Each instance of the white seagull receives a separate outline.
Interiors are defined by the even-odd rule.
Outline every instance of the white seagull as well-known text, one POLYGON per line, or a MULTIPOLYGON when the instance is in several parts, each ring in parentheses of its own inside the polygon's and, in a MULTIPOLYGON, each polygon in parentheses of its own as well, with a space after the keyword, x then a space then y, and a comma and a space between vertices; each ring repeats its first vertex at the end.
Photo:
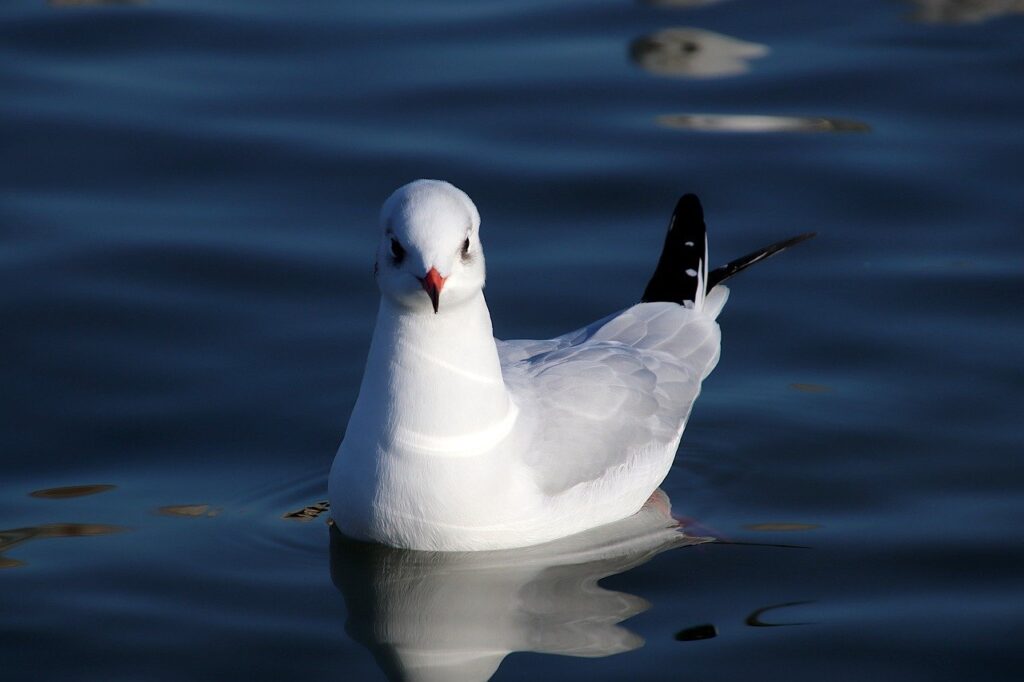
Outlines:
POLYGON ((383 204, 375 270, 382 297, 359 395, 329 476, 330 512, 339 531, 353 538, 409 549, 443 551, 495 550, 535 545, 619 520, 638 512, 668 474, 701 383, 718 361, 721 335, 716 319, 729 293, 719 282, 749 265, 813 235, 803 235, 767 247, 709 273, 703 212, 695 195, 682 196, 671 219, 662 255, 640 303, 568 334, 548 340, 495 340, 484 294, 485 271, 478 210, 466 194, 446 181, 418 180, 397 189, 383 204))

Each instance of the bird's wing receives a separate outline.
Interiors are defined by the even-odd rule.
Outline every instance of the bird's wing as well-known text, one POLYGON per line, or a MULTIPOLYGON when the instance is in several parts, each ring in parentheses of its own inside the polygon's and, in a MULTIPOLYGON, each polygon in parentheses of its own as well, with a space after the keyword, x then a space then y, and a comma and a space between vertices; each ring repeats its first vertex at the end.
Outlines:
MULTIPOLYGON (((641 303, 570 334, 546 341, 519 340, 497 342, 505 380, 519 406, 529 410, 536 430, 529 447, 522 455, 546 494, 555 494, 583 483, 598 481, 613 471, 628 477, 628 468, 650 469, 653 464, 640 461, 647 456, 664 458, 666 448, 675 446, 704 379, 717 362, 721 337, 715 318, 729 292, 719 286, 701 310, 665 302, 641 303)), ((670 459, 662 463, 666 472, 670 459)))

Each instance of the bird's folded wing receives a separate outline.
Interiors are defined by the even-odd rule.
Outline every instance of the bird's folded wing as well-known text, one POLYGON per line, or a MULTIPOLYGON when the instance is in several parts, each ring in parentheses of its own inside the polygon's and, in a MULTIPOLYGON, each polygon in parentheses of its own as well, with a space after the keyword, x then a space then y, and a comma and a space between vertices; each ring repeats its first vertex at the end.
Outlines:
POLYGON ((546 341, 498 341, 505 381, 518 404, 528 406, 537 429, 530 446, 521 456, 536 473, 540 487, 549 495, 611 475, 628 477, 651 466, 663 466, 667 448, 675 444, 699 390, 702 379, 713 369, 719 354, 719 328, 712 315, 672 303, 642 303, 572 333, 546 341), (646 457, 660 458, 659 462, 644 462, 646 457))

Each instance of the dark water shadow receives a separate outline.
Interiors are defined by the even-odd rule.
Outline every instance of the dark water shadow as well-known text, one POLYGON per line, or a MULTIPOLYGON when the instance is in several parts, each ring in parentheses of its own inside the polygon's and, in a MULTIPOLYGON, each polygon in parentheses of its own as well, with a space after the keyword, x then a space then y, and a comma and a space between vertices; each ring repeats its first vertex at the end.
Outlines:
POLYGON ((372 653, 381 669, 393 680, 486 680, 492 676, 508 653, 524 651, 582 657, 604 657, 642 647, 643 639, 619 624, 648 609, 650 604, 638 596, 606 589, 597 584, 601 579, 630 570, 668 549, 711 542, 713 538, 688 536, 670 514, 667 496, 647 505, 638 514, 617 523, 543 545, 516 550, 458 553, 409 551, 353 542, 331 528, 331 568, 333 581, 343 595, 348 611, 346 632, 372 653))

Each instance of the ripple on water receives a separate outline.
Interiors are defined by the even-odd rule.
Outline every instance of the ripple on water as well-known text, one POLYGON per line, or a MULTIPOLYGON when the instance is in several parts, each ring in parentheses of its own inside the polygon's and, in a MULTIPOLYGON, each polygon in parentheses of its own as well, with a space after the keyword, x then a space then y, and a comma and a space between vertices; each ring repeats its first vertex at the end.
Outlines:
POLYGON ((325 560, 327 537, 321 522, 327 521, 326 484, 326 470, 316 469, 285 479, 276 479, 273 483, 249 489, 236 498, 224 501, 221 520, 232 530, 222 539, 240 550, 255 555, 287 555, 294 565, 321 566, 325 560))

